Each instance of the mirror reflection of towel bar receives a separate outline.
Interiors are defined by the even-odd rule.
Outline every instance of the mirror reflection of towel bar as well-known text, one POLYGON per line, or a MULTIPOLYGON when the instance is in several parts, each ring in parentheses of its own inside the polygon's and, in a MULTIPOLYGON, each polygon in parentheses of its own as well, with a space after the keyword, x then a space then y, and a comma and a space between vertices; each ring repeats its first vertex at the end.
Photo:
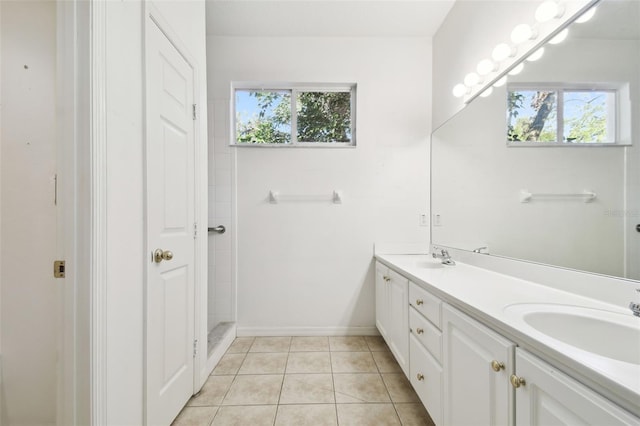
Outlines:
POLYGON ((584 199, 584 202, 587 203, 593 201, 598 195, 594 192, 589 190, 585 190, 580 193, 532 193, 527 190, 520 190, 520 199, 521 203, 526 203, 532 201, 533 198, 538 198, 557 199, 566 198, 570 199, 575 198, 579 198, 584 199))
POLYGON ((288 201, 293 202, 302 202, 307 201, 311 202, 326 201, 330 201, 335 204, 342 204, 342 195, 340 191, 334 190, 332 194, 314 195, 297 195, 291 194, 281 195, 278 191, 270 190, 268 199, 270 203, 275 204, 282 202, 288 201))

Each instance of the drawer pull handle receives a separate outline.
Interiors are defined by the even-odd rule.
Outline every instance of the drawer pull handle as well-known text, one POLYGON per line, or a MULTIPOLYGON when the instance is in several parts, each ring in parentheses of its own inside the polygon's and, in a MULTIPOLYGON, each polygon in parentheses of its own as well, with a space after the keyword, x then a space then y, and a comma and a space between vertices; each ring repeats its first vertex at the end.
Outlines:
POLYGON ((416 377, 417 377, 417 380, 422 381, 424 380, 424 375, 420 373, 418 373, 416 377))
POLYGON ((416 330, 417 334, 422 334, 424 333, 424 329, 420 328, 417 328, 416 330))
POLYGON ((498 362, 497 360, 493 360, 491 363, 491 367, 495 372, 499 372, 500 370, 505 369, 505 367, 504 363, 498 362))
POLYGON ((424 303, 422 299, 417 299, 416 302, 417 305, 422 305, 424 303))
POLYGON ((386 276, 383 276, 384 281, 388 282, 390 281, 390 277, 386 276))
POLYGON ((515 375, 511 375, 510 377, 510 381, 513 387, 515 388, 519 388, 520 386, 524 386, 526 383, 525 379, 521 377, 519 377, 515 375))

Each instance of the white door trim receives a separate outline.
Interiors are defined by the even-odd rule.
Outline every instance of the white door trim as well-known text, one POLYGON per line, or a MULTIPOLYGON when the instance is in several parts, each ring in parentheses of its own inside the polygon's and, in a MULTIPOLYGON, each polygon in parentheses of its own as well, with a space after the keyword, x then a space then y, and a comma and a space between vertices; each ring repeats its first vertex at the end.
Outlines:
POLYGON ((91 423, 97 425, 107 424, 107 268, 107 122, 106 76, 107 40, 107 2, 93 1, 90 7, 90 75, 90 141, 90 217, 90 256, 89 263, 91 287, 90 303, 91 327, 91 359, 90 363, 91 375, 91 423))

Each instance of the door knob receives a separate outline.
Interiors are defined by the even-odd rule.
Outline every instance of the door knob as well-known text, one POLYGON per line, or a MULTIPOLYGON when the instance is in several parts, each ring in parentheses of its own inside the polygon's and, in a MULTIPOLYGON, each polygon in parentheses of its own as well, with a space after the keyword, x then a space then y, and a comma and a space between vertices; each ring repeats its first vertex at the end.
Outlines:
POLYGON ((224 226, 220 225, 216 227, 209 227, 208 230, 209 232, 213 232, 217 233, 222 234, 226 232, 226 228, 224 226))
POLYGON ((172 259, 173 258, 173 254, 171 251, 167 250, 165 251, 161 249, 156 249, 153 253, 153 259, 156 263, 160 263, 164 260, 168 261, 172 259))

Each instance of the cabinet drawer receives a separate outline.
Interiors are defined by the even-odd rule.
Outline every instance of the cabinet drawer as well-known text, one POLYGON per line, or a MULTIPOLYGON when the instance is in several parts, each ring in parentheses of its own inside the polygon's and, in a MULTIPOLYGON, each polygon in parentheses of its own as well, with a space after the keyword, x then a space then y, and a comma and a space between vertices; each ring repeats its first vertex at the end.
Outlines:
POLYGON ((442 403, 443 389, 442 381, 443 373, 440 365, 418 341, 412 334, 410 337, 410 381, 421 401, 429 413, 432 419, 436 425, 442 425, 443 411, 442 403))
POLYGON ((414 283, 410 282, 409 285, 409 304, 428 319, 439 329, 441 329, 441 309, 442 301, 438 298, 432 295, 414 283))
POLYGON ((439 330, 413 308, 410 309, 409 320, 411 333, 422 345, 426 347, 436 360, 441 363, 442 361, 442 332, 439 330))

